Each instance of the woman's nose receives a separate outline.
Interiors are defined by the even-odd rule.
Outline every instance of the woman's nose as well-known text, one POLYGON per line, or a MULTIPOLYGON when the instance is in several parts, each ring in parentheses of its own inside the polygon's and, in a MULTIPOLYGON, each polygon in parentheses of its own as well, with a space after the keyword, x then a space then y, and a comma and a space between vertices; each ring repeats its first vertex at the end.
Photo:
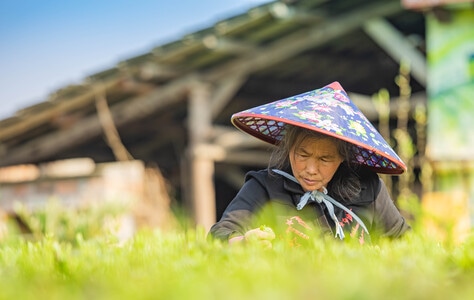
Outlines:
POLYGON ((311 160, 313 159, 309 160, 306 166, 306 171, 310 174, 317 174, 318 172, 319 166, 316 160, 311 160))

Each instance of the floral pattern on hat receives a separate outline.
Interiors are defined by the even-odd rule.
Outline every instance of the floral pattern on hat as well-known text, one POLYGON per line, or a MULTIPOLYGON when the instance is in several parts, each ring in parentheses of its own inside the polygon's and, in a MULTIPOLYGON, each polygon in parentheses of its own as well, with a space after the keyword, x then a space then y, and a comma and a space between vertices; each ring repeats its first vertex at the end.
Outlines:
POLYGON ((379 173, 400 174, 406 170, 406 166, 377 130, 349 98, 347 94, 337 81, 325 87, 281 100, 269 103, 234 114, 231 120, 234 125, 245 132, 272 144, 277 144, 282 138, 284 134, 284 125, 289 124, 313 130, 341 139, 354 145, 355 155, 353 162, 366 165, 379 173))

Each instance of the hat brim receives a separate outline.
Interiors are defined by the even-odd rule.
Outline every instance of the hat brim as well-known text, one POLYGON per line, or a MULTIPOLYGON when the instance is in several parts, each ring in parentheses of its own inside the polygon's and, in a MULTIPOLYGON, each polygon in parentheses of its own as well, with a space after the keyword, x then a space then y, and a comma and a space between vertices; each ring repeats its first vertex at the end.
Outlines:
MULTIPOLYGON (((241 114, 236 114, 232 117, 231 121, 234 126, 240 130, 270 144, 277 145, 280 140, 269 135, 264 134, 259 131, 256 131, 245 125, 245 123, 241 121, 246 118, 251 118, 257 121, 275 121, 276 123, 287 124, 300 127, 319 132, 326 135, 345 141, 352 144, 357 147, 358 152, 366 151, 372 153, 366 156, 377 156, 381 157, 376 161, 380 161, 385 159, 389 161, 382 164, 365 164, 359 161, 355 161, 355 163, 362 164, 378 173, 397 175, 403 174, 407 169, 404 163, 400 160, 394 158, 375 148, 368 149, 366 145, 342 136, 337 135, 333 133, 319 129, 310 126, 287 120, 282 120, 276 117, 272 117, 261 115, 239 113, 241 114)), ((278 132, 282 133, 283 129, 278 132)))
POLYGON ((242 131, 268 143, 276 145, 283 138, 285 124, 306 128, 344 141, 354 145, 355 153, 352 163, 364 165, 378 173, 397 175, 404 173, 407 168, 403 162, 377 131, 350 100, 338 83, 334 83, 321 89, 288 98, 270 103, 234 114, 231 119, 232 124, 242 131), (303 109, 307 109, 304 113, 316 114, 320 119, 303 118, 295 113, 303 109), (346 98, 330 109, 327 106, 328 101, 337 102, 342 96, 346 98), (356 129, 348 128, 352 126, 359 126, 366 136, 362 136, 356 129), (337 94, 334 99, 328 98, 328 92, 337 94), (340 117, 348 110, 352 111, 350 116, 340 117), (329 128, 325 125, 328 121, 332 122, 329 128))

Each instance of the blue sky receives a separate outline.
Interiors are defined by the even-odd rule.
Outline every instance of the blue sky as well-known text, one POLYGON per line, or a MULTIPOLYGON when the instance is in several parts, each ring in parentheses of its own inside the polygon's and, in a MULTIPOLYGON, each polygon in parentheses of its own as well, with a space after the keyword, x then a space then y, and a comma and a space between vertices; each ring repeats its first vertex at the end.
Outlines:
POLYGON ((87 76, 115 66, 117 62, 146 52, 157 46, 180 38, 184 35, 210 26, 221 20, 246 11, 250 8, 271 1, 257 0, 203 0, 199 1, 185 0, 179 1, 153 0, 0 0, 0 119, 11 116, 19 109, 45 100, 50 93, 69 84, 79 83, 87 76))

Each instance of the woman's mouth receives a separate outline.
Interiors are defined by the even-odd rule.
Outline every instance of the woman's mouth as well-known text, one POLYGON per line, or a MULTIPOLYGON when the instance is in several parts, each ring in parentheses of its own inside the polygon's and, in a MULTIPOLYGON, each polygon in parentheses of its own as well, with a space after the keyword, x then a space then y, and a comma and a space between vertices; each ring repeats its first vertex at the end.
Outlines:
POLYGON ((303 178, 303 182, 304 181, 306 185, 311 186, 317 185, 316 184, 320 181, 315 180, 311 180, 306 178, 303 178))

